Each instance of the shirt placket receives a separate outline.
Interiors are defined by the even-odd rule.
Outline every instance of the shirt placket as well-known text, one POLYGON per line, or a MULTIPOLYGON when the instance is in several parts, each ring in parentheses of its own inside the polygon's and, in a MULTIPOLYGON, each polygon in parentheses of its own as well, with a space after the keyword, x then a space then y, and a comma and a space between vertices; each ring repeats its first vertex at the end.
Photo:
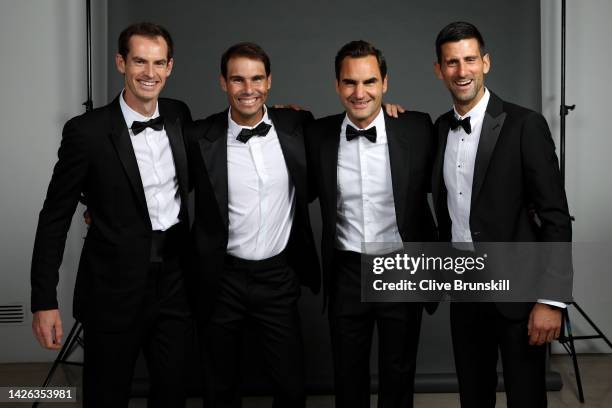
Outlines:
POLYGON ((269 176, 266 171, 261 142, 263 140, 255 139, 256 140, 251 139, 251 143, 249 143, 249 147, 258 179, 258 210, 257 229, 255 249, 254 251, 257 255, 258 258, 262 256, 263 246, 267 239, 267 234, 264 225, 264 216, 267 212, 268 204, 266 189, 269 176))

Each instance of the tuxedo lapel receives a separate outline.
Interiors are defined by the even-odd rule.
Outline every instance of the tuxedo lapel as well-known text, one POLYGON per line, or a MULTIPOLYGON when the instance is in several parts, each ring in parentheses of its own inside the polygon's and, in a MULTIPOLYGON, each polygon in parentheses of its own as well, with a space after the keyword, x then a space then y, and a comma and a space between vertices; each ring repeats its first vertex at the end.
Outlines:
POLYGON ((337 191, 337 172, 339 147, 341 128, 344 115, 341 114, 331 120, 330 125, 325 131, 326 133, 322 139, 321 144, 320 158, 321 162, 321 173, 323 185, 323 194, 329 201, 329 210, 330 224, 335 226, 337 191))
POLYGON ((111 134, 109 135, 125 171, 129 181, 133 189, 143 214, 150 223, 150 218, 148 214, 148 210, 141 177, 139 171, 138 165, 130 138, 129 132, 122 113, 119 101, 120 94, 111 104, 111 134))
POLYGON ((410 138, 404 134, 406 130, 400 126, 401 121, 389 118, 385 113, 385 124, 388 147, 393 193, 397 225, 401 227, 405 225, 404 220, 408 188, 406 188, 410 182, 410 169, 411 163, 410 156, 411 152, 410 145, 410 138))
POLYGON ((432 192, 433 200, 436 206, 439 201, 443 192, 444 183, 443 182, 443 171, 444 159, 448 135, 450 127, 450 115, 453 115, 453 111, 451 110, 439 119, 437 129, 437 145, 436 154, 433 166, 432 175, 432 192))
POLYGON ((295 127, 295 123, 286 123, 282 121, 277 112, 273 111, 272 109, 268 109, 268 115, 274 125, 279 141, 288 172, 297 194, 301 195, 307 193, 307 186, 302 185, 302 180, 306 180, 306 174, 303 174, 306 168, 305 155, 305 149, 303 140, 294 133, 295 127))
POLYGON ((228 214, 228 179, 227 156, 227 130, 228 126, 227 117, 227 110, 217 117, 204 137, 199 140, 200 152, 204 163, 214 192, 221 216, 226 227, 229 225, 228 214))
POLYGON ((501 109, 503 108, 502 101, 495 95, 491 93, 489 102, 485 114, 476 156, 472 189, 471 206, 473 207, 477 199, 483 184, 490 161, 492 155, 505 119, 507 114, 501 109))
MULTIPOLYGON (((177 117, 175 120, 171 120, 166 119, 165 124, 165 128, 173 156, 176 174, 182 203, 186 205, 188 194, 188 176, 187 161, 180 120, 177 117)), ((160 113, 162 116, 167 117, 161 106, 160 107, 160 113)))

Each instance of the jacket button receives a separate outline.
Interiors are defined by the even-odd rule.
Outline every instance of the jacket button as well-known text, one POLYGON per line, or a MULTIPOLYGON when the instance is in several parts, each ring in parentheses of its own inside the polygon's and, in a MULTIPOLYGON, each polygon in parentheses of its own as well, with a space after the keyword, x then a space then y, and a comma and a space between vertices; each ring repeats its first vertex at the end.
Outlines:
POLYGON ((472 235, 476 236, 480 234, 480 232, 479 231, 475 231, 471 233, 473 234, 472 235))

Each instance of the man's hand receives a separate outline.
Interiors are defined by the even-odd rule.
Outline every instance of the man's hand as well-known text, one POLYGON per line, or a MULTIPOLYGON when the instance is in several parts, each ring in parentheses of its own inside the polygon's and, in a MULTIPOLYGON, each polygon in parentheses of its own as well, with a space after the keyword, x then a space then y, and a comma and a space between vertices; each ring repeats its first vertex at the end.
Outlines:
POLYGON ((397 118, 399 113, 403 113, 407 110, 404 107, 398 104, 386 103, 384 103, 383 106, 385 110, 388 115, 394 118, 397 118))
POLYGON ((559 337, 562 318, 562 314, 560 309, 552 307, 546 304, 536 303, 533 308, 529 317, 528 327, 529 345, 540 345, 551 342, 559 337))
POLYGON ((63 332, 60 314, 58 309, 54 309, 52 310, 41 310, 34 313, 33 318, 32 327, 34 335, 42 347, 52 350, 59 350, 62 345, 61 341, 62 341, 63 332))

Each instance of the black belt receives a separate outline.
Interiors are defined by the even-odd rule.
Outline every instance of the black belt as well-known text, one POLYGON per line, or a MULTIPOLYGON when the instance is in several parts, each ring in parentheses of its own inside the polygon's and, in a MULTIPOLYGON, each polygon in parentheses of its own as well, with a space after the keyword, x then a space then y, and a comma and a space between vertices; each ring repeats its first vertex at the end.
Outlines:
POLYGON ((159 230, 152 231, 150 259, 151 262, 162 262, 178 255, 183 243, 186 233, 182 223, 179 222, 168 229, 163 231, 159 230))

